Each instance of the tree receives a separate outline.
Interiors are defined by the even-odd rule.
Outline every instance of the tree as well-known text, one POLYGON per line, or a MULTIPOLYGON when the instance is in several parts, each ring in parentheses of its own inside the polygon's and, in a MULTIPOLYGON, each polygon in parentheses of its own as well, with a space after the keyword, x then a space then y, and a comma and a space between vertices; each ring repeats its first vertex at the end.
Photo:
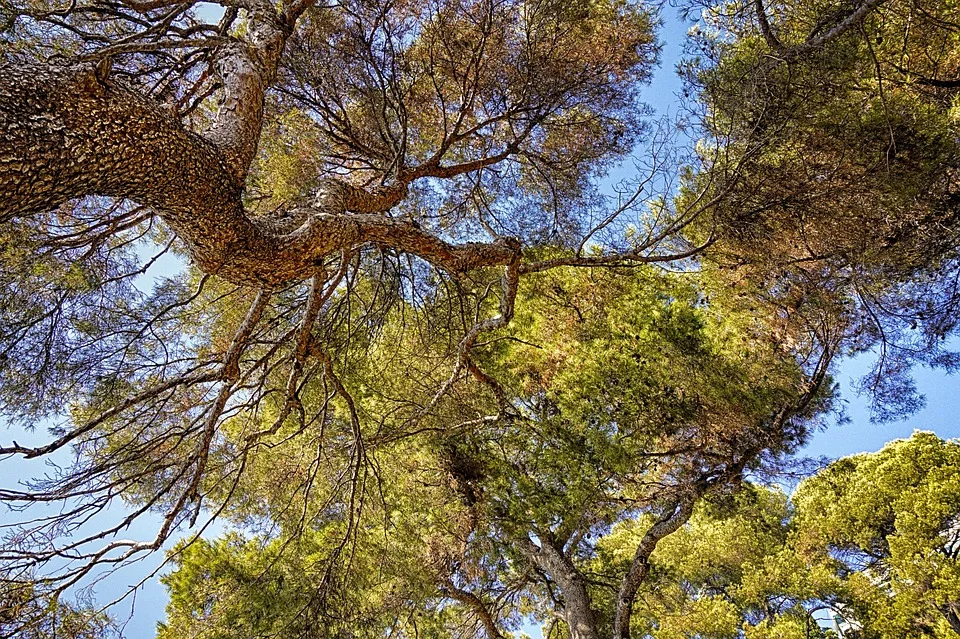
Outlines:
POLYGON ((727 240, 713 253, 734 279, 746 277, 777 282, 768 292, 785 313, 805 312, 801 304, 846 306, 854 348, 875 345, 881 356, 863 386, 878 393, 877 414, 880 419, 908 415, 919 403, 906 371, 916 359, 937 366, 955 367, 956 357, 943 343, 955 326, 957 301, 956 179, 958 163, 955 102, 956 76, 957 33, 950 2, 861 2, 852 7, 819 3, 756 1, 705 7, 704 27, 696 34, 695 51, 706 64, 691 64, 687 71, 709 109, 704 119, 710 133, 724 142, 708 177, 727 193, 711 221, 720 225, 727 240))
MULTIPOLYGON (((694 636, 715 639, 734 638, 827 639, 836 635, 822 628, 815 614, 825 602, 832 606, 838 593, 830 572, 819 565, 806 564, 792 549, 790 542, 794 525, 794 507, 781 491, 750 484, 734 496, 725 495, 703 501, 696 508, 688 523, 660 543, 651 557, 651 576, 643 587, 635 614, 634 635, 661 638, 694 636)), ((614 566, 628 558, 632 547, 650 522, 639 520, 620 524, 601 542, 597 562, 603 566, 614 566)))
MULTIPOLYGON (((789 500, 782 492, 751 485, 735 496, 704 500, 686 525, 660 544, 651 559, 653 577, 645 584, 636 632, 641 636, 778 637, 836 636, 820 630, 815 613, 826 611, 838 621, 843 637, 866 639, 905 637, 956 637, 958 577, 956 512, 960 511, 956 482, 960 479, 960 443, 941 440, 929 432, 917 431, 911 438, 892 442, 879 451, 839 459, 800 484, 789 500)), ((622 522, 600 544, 599 564, 606 567, 624 561, 649 521, 622 522)))
MULTIPOLYGON (((252 577, 306 552, 319 566, 313 598, 274 584, 265 591, 348 628, 400 623, 397 611, 439 611, 494 637, 533 606, 573 637, 630 636, 632 609, 657 544, 687 522, 700 498, 733 490, 747 475, 769 473, 802 441, 830 401, 828 368, 835 354, 891 343, 889 328, 919 317, 924 331, 911 354, 881 361, 955 361, 935 340, 954 329, 953 285, 936 278, 937 307, 919 309, 918 281, 952 272, 954 146, 945 85, 929 97, 910 82, 896 111, 882 74, 865 87, 854 82, 873 59, 870 30, 888 9, 871 0, 841 7, 777 6, 775 28, 758 2, 710 14, 722 30, 702 43, 720 52, 689 66, 691 88, 702 101, 696 150, 684 153, 645 121, 639 93, 657 59, 654 9, 622 0, 578 2, 500 0, 348 1, 329 6, 305 0, 221 0, 217 24, 201 19, 199 2, 164 0, 5 1, 0 76, 0 300, 0 411, 11 422, 27 426, 57 420, 47 443, 0 446, 2 455, 56 460, 63 469, 0 495, 17 508, 58 504, 11 527, 0 556, 8 580, 30 584, 38 597, 55 597, 83 580, 160 548, 179 531, 192 531, 170 558, 189 573, 252 577), (605 526, 642 514, 652 518, 629 563, 608 576, 618 592, 609 615, 598 609, 585 569, 605 526), (911 168, 874 180, 868 161, 848 158, 854 138, 864 158, 889 145, 879 121, 895 132, 893 112, 914 146, 898 142, 911 168), (640 142, 650 147, 637 176, 610 201, 598 192, 598 180, 640 142), (866 202, 903 226, 879 224, 864 244, 850 245, 852 210, 866 202), (260 533, 251 541, 190 545, 218 516, 260 533), (864 94, 876 121, 822 150, 816 143, 863 109, 850 98, 864 94), (427 527, 437 544, 407 556, 372 536, 417 536, 427 527), (159 519, 152 541, 116 539, 131 522, 152 514, 159 519), (152 263, 172 254, 184 265, 142 292, 152 263), (794 148, 837 170, 826 183, 783 150, 794 148), (779 242, 808 233, 808 218, 823 244, 802 255, 779 242), (395 575, 411 599, 386 596, 383 575, 395 575), (810 101, 797 79, 835 88, 810 101), (837 66, 815 75, 811 63, 839 53, 837 66), (750 92, 770 94, 770 106, 754 114, 750 92), (423 513, 442 506, 456 515, 423 522, 423 513), (669 262, 679 274, 665 275, 644 266, 669 262), (827 17, 802 43, 794 34, 827 17), (944 242, 922 244, 945 228, 944 242)), ((918 9, 923 27, 952 45, 950 25, 918 9)), ((286 623, 265 613, 242 620, 252 635, 286 623)), ((183 612, 219 620, 231 601, 212 594, 209 607, 183 612)), ((876 388, 910 408, 909 387, 876 388)), ((910 72, 939 81, 923 64, 910 72)))
MULTIPOLYGON (((500 339, 478 353, 478 364, 497 373, 500 396, 464 391, 444 399, 416 433, 409 433, 394 404, 418 378, 397 370, 411 360, 397 351, 431 352, 421 333, 400 337, 389 319, 383 340, 365 347, 366 371, 352 366, 353 405, 328 425, 328 439, 357 413, 380 428, 365 439, 376 477, 336 481, 351 460, 334 461, 335 451, 327 452, 320 470, 299 460, 312 458, 312 451, 296 453, 290 445, 253 457, 229 516, 270 532, 247 539, 230 538, 193 546, 174 559, 179 568, 166 579, 172 596, 164 637, 198 632, 200 636, 336 635, 338 631, 373 636, 433 631, 442 636, 506 636, 527 614, 553 624, 563 622, 572 636, 609 635, 620 614, 628 616, 656 542, 685 523, 698 499, 734 489, 746 474, 762 471, 801 442, 830 398, 821 379, 811 379, 772 342, 746 308, 724 304, 720 295, 707 307, 688 278, 638 267, 627 273, 556 269, 525 280, 518 293, 517 314, 500 339), (599 540, 614 522, 644 511, 651 525, 629 561, 600 572, 591 563, 599 540), (617 595, 610 611, 596 607, 596 583, 617 595), (488 419, 499 400, 511 408, 507 419, 488 419), (348 502, 365 503, 362 511, 343 513, 348 502), (277 495, 276 472, 285 476, 277 495)), ((289 441, 289 430, 281 429, 266 444, 289 441)))
POLYGON ((112 620, 96 608, 95 604, 86 597, 70 602, 38 594, 30 584, 22 585, 5 581, 0 592, 0 636, 14 636, 30 639, 101 639, 120 636, 119 629, 112 620))
POLYGON ((960 636, 960 565, 957 554, 957 513, 960 509, 956 492, 960 475, 960 446, 954 441, 944 442, 931 433, 917 432, 908 440, 894 441, 879 452, 844 458, 802 485, 795 498, 797 505, 797 550, 830 566, 850 595, 849 611, 864 636, 960 636))

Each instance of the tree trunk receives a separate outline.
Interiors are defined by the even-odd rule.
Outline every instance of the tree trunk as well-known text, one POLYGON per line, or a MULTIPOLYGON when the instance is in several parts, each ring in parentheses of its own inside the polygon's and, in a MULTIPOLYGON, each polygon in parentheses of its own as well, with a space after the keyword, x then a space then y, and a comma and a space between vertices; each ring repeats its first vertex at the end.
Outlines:
POLYGON ((690 519, 696 498, 690 497, 679 502, 662 517, 645 533, 638 546, 628 572, 622 579, 616 602, 614 618, 614 638, 619 639, 630 639, 630 626, 633 604, 640 586, 646 579, 650 568, 649 559, 661 539, 673 533, 690 519))
POLYGON ((539 547, 527 538, 518 540, 522 551, 527 558, 558 584, 563 596, 563 617, 568 627, 571 639, 599 639, 595 615, 591 606, 586 581, 570 560, 561 551, 546 541, 542 541, 539 547))

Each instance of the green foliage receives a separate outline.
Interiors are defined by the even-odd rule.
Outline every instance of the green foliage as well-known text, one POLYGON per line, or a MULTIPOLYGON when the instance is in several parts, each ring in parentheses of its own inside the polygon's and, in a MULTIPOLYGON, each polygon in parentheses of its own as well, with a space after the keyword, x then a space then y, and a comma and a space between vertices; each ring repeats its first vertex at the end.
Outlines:
POLYGON ((118 625, 88 599, 81 598, 74 601, 67 601, 65 597, 39 596, 33 585, 28 583, 3 580, 0 584, 0 636, 24 639, 112 639, 121 637, 118 625))
MULTIPOLYGON (((451 572, 471 560, 467 548, 472 517, 452 495, 449 475, 428 452, 401 444, 378 456, 377 475, 352 486, 335 486, 336 478, 323 468, 312 478, 316 490, 307 497, 290 494, 275 497, 277 529, 245 539, 235 532, 215 541, 199 540, 171 551, 177 569, 162 579, 170 593, 166 622, 159 626, 159 638, 172 638, 187 634, 198 637, 327 637, 348 634, 359 637, 378 637, 389 631, 431 637, 450 636, 456 626, 464 623, 464 611, 443 601, 441 592, 449 582, 451 572)), ((288 446, 282 452, 289 462, 275 465, 276 456, 251 469, 252 483, 258 478, 278 489, 294 487, 298 481, 295 452, 288 446)))
POLYGON ((866 636, 950 636, 960 630, 960 564, 957 553, 958 532, 957 515, 960 510, 960 444, 942 441, 931 433, 917 432, 911 439, 891 443, 880 452, 845 458, 803 484, 794 499, 797 505, 797 550, 808 557, 818 557, 832 568, 852 594, 851 606, 866 636))
MULTIPOLYGON (((522 281, 512 323, 476 348, 474 358, 482 376, 464 380, 430 412, 410 421, 433 396, 425 379, 441 381, 452 373, 451 340, 442 330, 412 331, 409 326, 440 326, 452 300, 440 295, 418 309, 399 299, 384 308, 377 331, 350 338, 333 329, 328 344, 339 349, 343 384, 350 389, 352 407, 318 381, 303 391, 302 401, 328 404, 321 431, 293 437, 304 429, 293 419, 280 423, 245 460, 245 473, 236 483, 218 480, 232 494, 225 515, 259 534, 197 543, 173 555, 179 568, 164 580, 172 594, 164 637, 192 630, 208 637, 311 633, 342 626, 374 636, 389 630, 466 637, 483 627, 475 606, 450 594, 465 589, 494 604, 496 623, 506 629, 517 627, 522 614, 542 618, 551 605, 542 584, 532 577, 515 541, 533 535, 574 541, 579 566, 587 567, 597 556, 596 540, 611 524, 658 507, 753 446, 781 455, 801 444, 813 422, 802 416, 771 427, 771 416, 803 392, 807 379, 801 366, 763 331, 751 311, 720 294, 707 302, 694 274, 670 274, 651 268, 599 272, 573 268, 553 270, 522 281), (498 394, 507 405, 507 413, 498 417, 498 394)), ((267 430, 281 406, 269 406, 261 415, 239 415, 226 424, 216 457, 228 458, 254 432, 267 430)), ((693 604, 699 612, 682 617, 713 620, 719 632, 737 620, 720 598, 693 604)), ((357 286, 353 313, 368 314, 380 289, 357 286)), ((603 569, 612 581, 626 571, 621 562, 603 569)), ((812 417, 829 401, 826 392, 807 412, 812 417)), ((212 473, 210 495, 220 490, 212 473)), ((477 304, 489 305, 478 288, 477 304)))
MULTIPOLYGON (((730 326, 747 320, 736 309, 705 304, 689 277, 636 268, 631 274, 571 270, 552 271, 524 282, 509 337, 490 346, 490 367, 515 396, 522 420, 480 435, 490 441, 480 447, 506 447, 509 465, 503 466, 496 492, 508 495, 512 515, 526 521, 532 508, 537 525, 544 529, 595 505, 601 521, 605 499, 647 499, 643 487, 675 474, 689 458, 709 449, 722 457, 728 449, 760 436, 772 407, 795 397, 802 382, 801 370, 763 337, 750 338, 730 326), (608 484, 618 487, 609 493, 597 489, 608 484), (688 455, 660 452, 686 448, 688 455)), ((794 439, 783 443, 793 447, 803 436, 802 430, 794 439)))
POLYGON ((909 379, 909 367, 915 360, 952 370, 959 360, 943 341, 956 327, 954 278, 958 267, 956 224, 958 214, 955 175, 960 163, 955 102, 958 37, 949 17, 954 3, 885 2, 836 35, 811 45, 843 23, 849 11, 841 2, 733 2, 709 8, 695 39, 695 53, 685 68, 693 90, 705 106, 705 137, 699 148, 704 167, 690 182, 692 193, 704 189, 723 199, 712 213, 697 222, 699 237, 715 234, 717 241, 708 253, 728 280, 747 278, 758 283, 785 313, 832 318, 830 331, 845 335, 845 347, 856 352, 876 347, 885 353, 862 384, 876 395, 875 418, 903 418, 922 404, 909 379), (757 6, 766 10, 775 44, 757 30, 757 6))
MULTIPOLYGON (((181 543, 171 554, 170 604, 160 637, 505 636, 527 618, 551 624, 551 638, 577 633, 567 611, 582 584, 599 633, 612 633, 624 577, 649 566, 633 609, 633 635, 663 638, 827 639, 811 614, 820 607, 849 618, 849 637, 945 637, 959 626, 956 446, 922 434, 875 454, 840 461, 801 486, 793 498, 744 483, 776 472, 832 408, 831 359, 880 345, 883 355, 869 387, 895 417, 920 405, 904 375, 915 360, 951 368, 960 361, 940 343, 956 328, 960 149, 956 6, 892 0, 826 39, 852 10, 840 1, 708 3, 684 70, 699 101, 695 158, 683 166, 657 135, 650 173, 613 214, 595 191, 599 179, 647 134, 640 92, 658 58, 656 7, 626 0, 348 1, 308 7, 281 30, 291 31, 267 98, 254 162, 236 205, 252 218, 251 232, 309 234, 314 216, 341 216, 361 229, 317 260, 314 280, 256 292, 189 269, 142 292, 150 249, 178 251, 177 239, 154 227, 155 211, 94 200, 0 222, 0 413, 25 422, 56 414, 65 418, 50 449, 4 448, 26 457, 74 449, 76 466, 1 495, 16 503, 65 503, 64 514, 11 532, 12 562, 21 568, 74 556, 106 562, 156 546, 107 541, 136 517, 66 548, 55 540, 116 501, 165 517, 159 540, 211 513, 234 527, 224 538, 181 543), (393 229, 441 248, 404 254, 385 236, 362 235, 373 214, 333 206, 337 179, 388 203, 374 208, 393 229), (510 247, 516 235, 518 264, 496 269, 441 269, 416 255, 510 247), (676 516, 678 523, 648 559, 635 557, 647 534, 676 516), (757 34, 758 6, 775 26, 757 34)), ((201 134, 221 94, 216 61, 235 43, 257 54, 249 36, 272 3, 250 11, 230 1, 218 26, 199 21, 191 3, 0 1, 0 57, 9 62, 79 56, 101 60, 96 83, 156 99, 174 120, 201 134)), ((41 621, 37 637, 105 628, 106 619, 49 599, 40 583, 7 608, 69 620, 68 628, 41 621)), ((85 576, 68 566, 51 583, 85 576)))
MULTIPOLYGON (((865 639, 956 637, 959 572, 957 515, 960 509, 960 445, 919 430, 911 439, 892 442, 879 452, 840 459, 801 484, 789 501, 782 492, 749 485, 734 496, 703 502, 686 526, 661 542, 651 558, 652 573, 638 600, 634 621, 637 636, 726 638, 831 637, 833 630, 819 628, 824 612, 837 619, 843 637, 865 639)), ((627 562, 650 521, 644 518, 619 524, 599 544, 597 571, 627 562)), ((609 602, 601 590, 596 600, 609 602)))

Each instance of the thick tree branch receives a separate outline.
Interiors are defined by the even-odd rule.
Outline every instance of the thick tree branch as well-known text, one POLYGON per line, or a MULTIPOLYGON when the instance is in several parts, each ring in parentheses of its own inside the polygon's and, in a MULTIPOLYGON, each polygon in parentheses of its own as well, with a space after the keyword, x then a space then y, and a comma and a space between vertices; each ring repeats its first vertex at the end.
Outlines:
MULTIPOLYGON (((265 92, 275 80, 280 58, 288 36, 296 19, 306 7, 300 9, 289 16, 279 16, 271 1, 263 0, 217 0, 217 4, 234 9, 243 9, 247 11, 243 36, 223 44, 214 51, 212 68, 221 83, 222 95, 213 123, 203 135, 222 152, 225 165, 238 183, 242 183, 255 154, 261 131, 265 92)), ((142 13, 183 3, 169 0, 124 0, 123 5, 142 13)), ((143 46, 156 47, 157 43, 130 43, 131 47, 141 50, 143 46)), ((175 46, 191 46, 188 42, 175 46)))
MULTIPOLYGON (((692 482, 687 491, 666 508, 663 514, 646 532, 637 547, 630 568, 622 579, 616 602, 614 621, 614 638, 619 639, 630 639, 630 625, 633 605, 640 587, 647 578, 650 568, 649 560, 660 541, 677 530, 689 520, 698 501, 707 494, 740 483, 744 469, 770 445, 761 439, 746 447, 718 474, 692 482)), ((822 354, 804 392, 794 403, 783 405, 771 418, 772 424, 765 431, 771 433, 780 433, 789 419, 804 412, 817 395, 826 377, 826 373, 832 358, 832 351, 828 346, 822 354)))
POLYGON ((770 24, 763 5, 762 0, 755 0, 754 7, 761 33, 767 43, 776 53, 778 58, 785 60, 801 57, 817 50, 826 44, 842 36, 852 29, 860 25, 870 12, 877 8, 885 0, 863 0, 844 18, 827 31, 818 35, 814 32, 802 43, 792 46, 785 45, 776 37, 770 24))
POLYGON ((378 214, 345 214, 348 209, 377 210, 397 194, 362 194, 352 187, 347 200, 335 198, 296 210, 296 219, 306 220, 296 229, 280 229, 273 221, 248 217, 242 202, 242 187, 229 159, 237 157, 187 130, 151 100, 118 83, 103 81, 92 66, 64 66, 0 67, 0 190, 8 196, 0 206, 0 219, 9 219, 49 210, 75 198, 93 195, 129 198, 155 209, 187 246, 200 268, 236 283, 270 287, 312 276, 321 258, 346 248, 371 242, 415 254, 448 271, 458 272, 513 262, 520 245, 507 241, 454 245, 437 238, 411 222, 391 219, 378 214))
POLYGON ((861 24, 868 14, 885 1, 883 0, 863 0, 860 4, 835 26, 819 36, 815 36, 809 37, 805 43, 797 48, 799 53, 804 53, 807 51, 818 48, 831 41, 841 36, 851 29, 861 24))
POLYGON ((630 639, 630 621, 632 614, 632 606, 639 588, 649 573, 650 568, 649 559, 660 540, 676 531, 689 520, 698 496, 690 496, 679 501, 666 511, 646 532, 638 545, 632 562, 627 574, 623 577, 617 598, 614 622, 614 636, 618 639, 630 639))
POLYGON ((453 582, 448 580, 447 584, 440 589, 442 593, 466 605, 473 610, 482 623, 485 629, 489 639, 505 639, 504 635, 499 631, 494 618, 486 604, 476 595, 466 590, 456 587, 453 582))
POLYGON ((277 14, 271 3, 260 0, 247 0, 239 4, 248 10, 247 31, 244 39, 221 47, 216 53, 213 66, 223 85, 223 96, 213 125, 204 135, 224 153, 226 164, 239 183, 244 179, 255 154, 261 131, 265 92, 274 81, 290 28, 277 14))
POLYGON ((122 5, 139 12, 145 12, 168 7, 173 6, 180 3, 180 0, 122 0, 122 5))
POLYGON ((762 35, 769 46, 776 51, 780 51, 784 48, 782 44, 773 32, 764 8, 762 0, 755 0, 755 10, 762 35))

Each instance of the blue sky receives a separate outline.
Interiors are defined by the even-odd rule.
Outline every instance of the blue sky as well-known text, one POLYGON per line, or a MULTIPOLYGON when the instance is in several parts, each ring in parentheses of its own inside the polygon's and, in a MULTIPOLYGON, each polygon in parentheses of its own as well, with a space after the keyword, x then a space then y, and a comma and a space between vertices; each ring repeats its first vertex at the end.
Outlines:
MULTIPOLYGON (((915 371, 919 389, 926 397, 926 407, 904 422, 879 425, 870 423, 868 401, 853 394, 851 381, 863 374, 869 365, 865 357, 844 363, 836 372, 850 423, 832 426, 815 435, 803 453, 809 456, 835 458, 859 452, 877 450, 890 440, 909 436, 915 429, 930 430, 945 438, 960 437, 960 394, 956 379, 940 372, 922 368, 915 371)), ((646 100, 658 113, 672 115, 676 108, 676 95, 681 89, 673 68, 680 56, 685 28, 668 7, 664 16, 666 23, 660 37, 664 41, 663 64, 646 93, 646 100)), ((155 578, 137 591, 136 597, 114 608, 111 612, 121 620, 128 620, 125 633, 131 637, 148 637, 153 635, 155 622, 163 618, 166 595, 155 578)), ((99 600, 105 602, 138 582, 158 564, 160 557, 155 557, 124 570, 96 587, 99 600)), ((22 463, 6 460, 0 466, 0 484, 9 486, 28 474, 30 468, 22 463)), ((203 10, 206 18, 212 20, 220 13, 219 7, 210 5, 203 10)), ((129 534, 147 536, 152 531, 132 529, 129 534)), ((534 628, 527 630, 534 636, 540 636, 534 628)), ((17 434, 16 438, 24 443, 26 438, 17 434)), ((3 438, 8 439, 14 434, 8 431, 3 438)), ((0 522, 5 515, 0 511, 0 522)))

